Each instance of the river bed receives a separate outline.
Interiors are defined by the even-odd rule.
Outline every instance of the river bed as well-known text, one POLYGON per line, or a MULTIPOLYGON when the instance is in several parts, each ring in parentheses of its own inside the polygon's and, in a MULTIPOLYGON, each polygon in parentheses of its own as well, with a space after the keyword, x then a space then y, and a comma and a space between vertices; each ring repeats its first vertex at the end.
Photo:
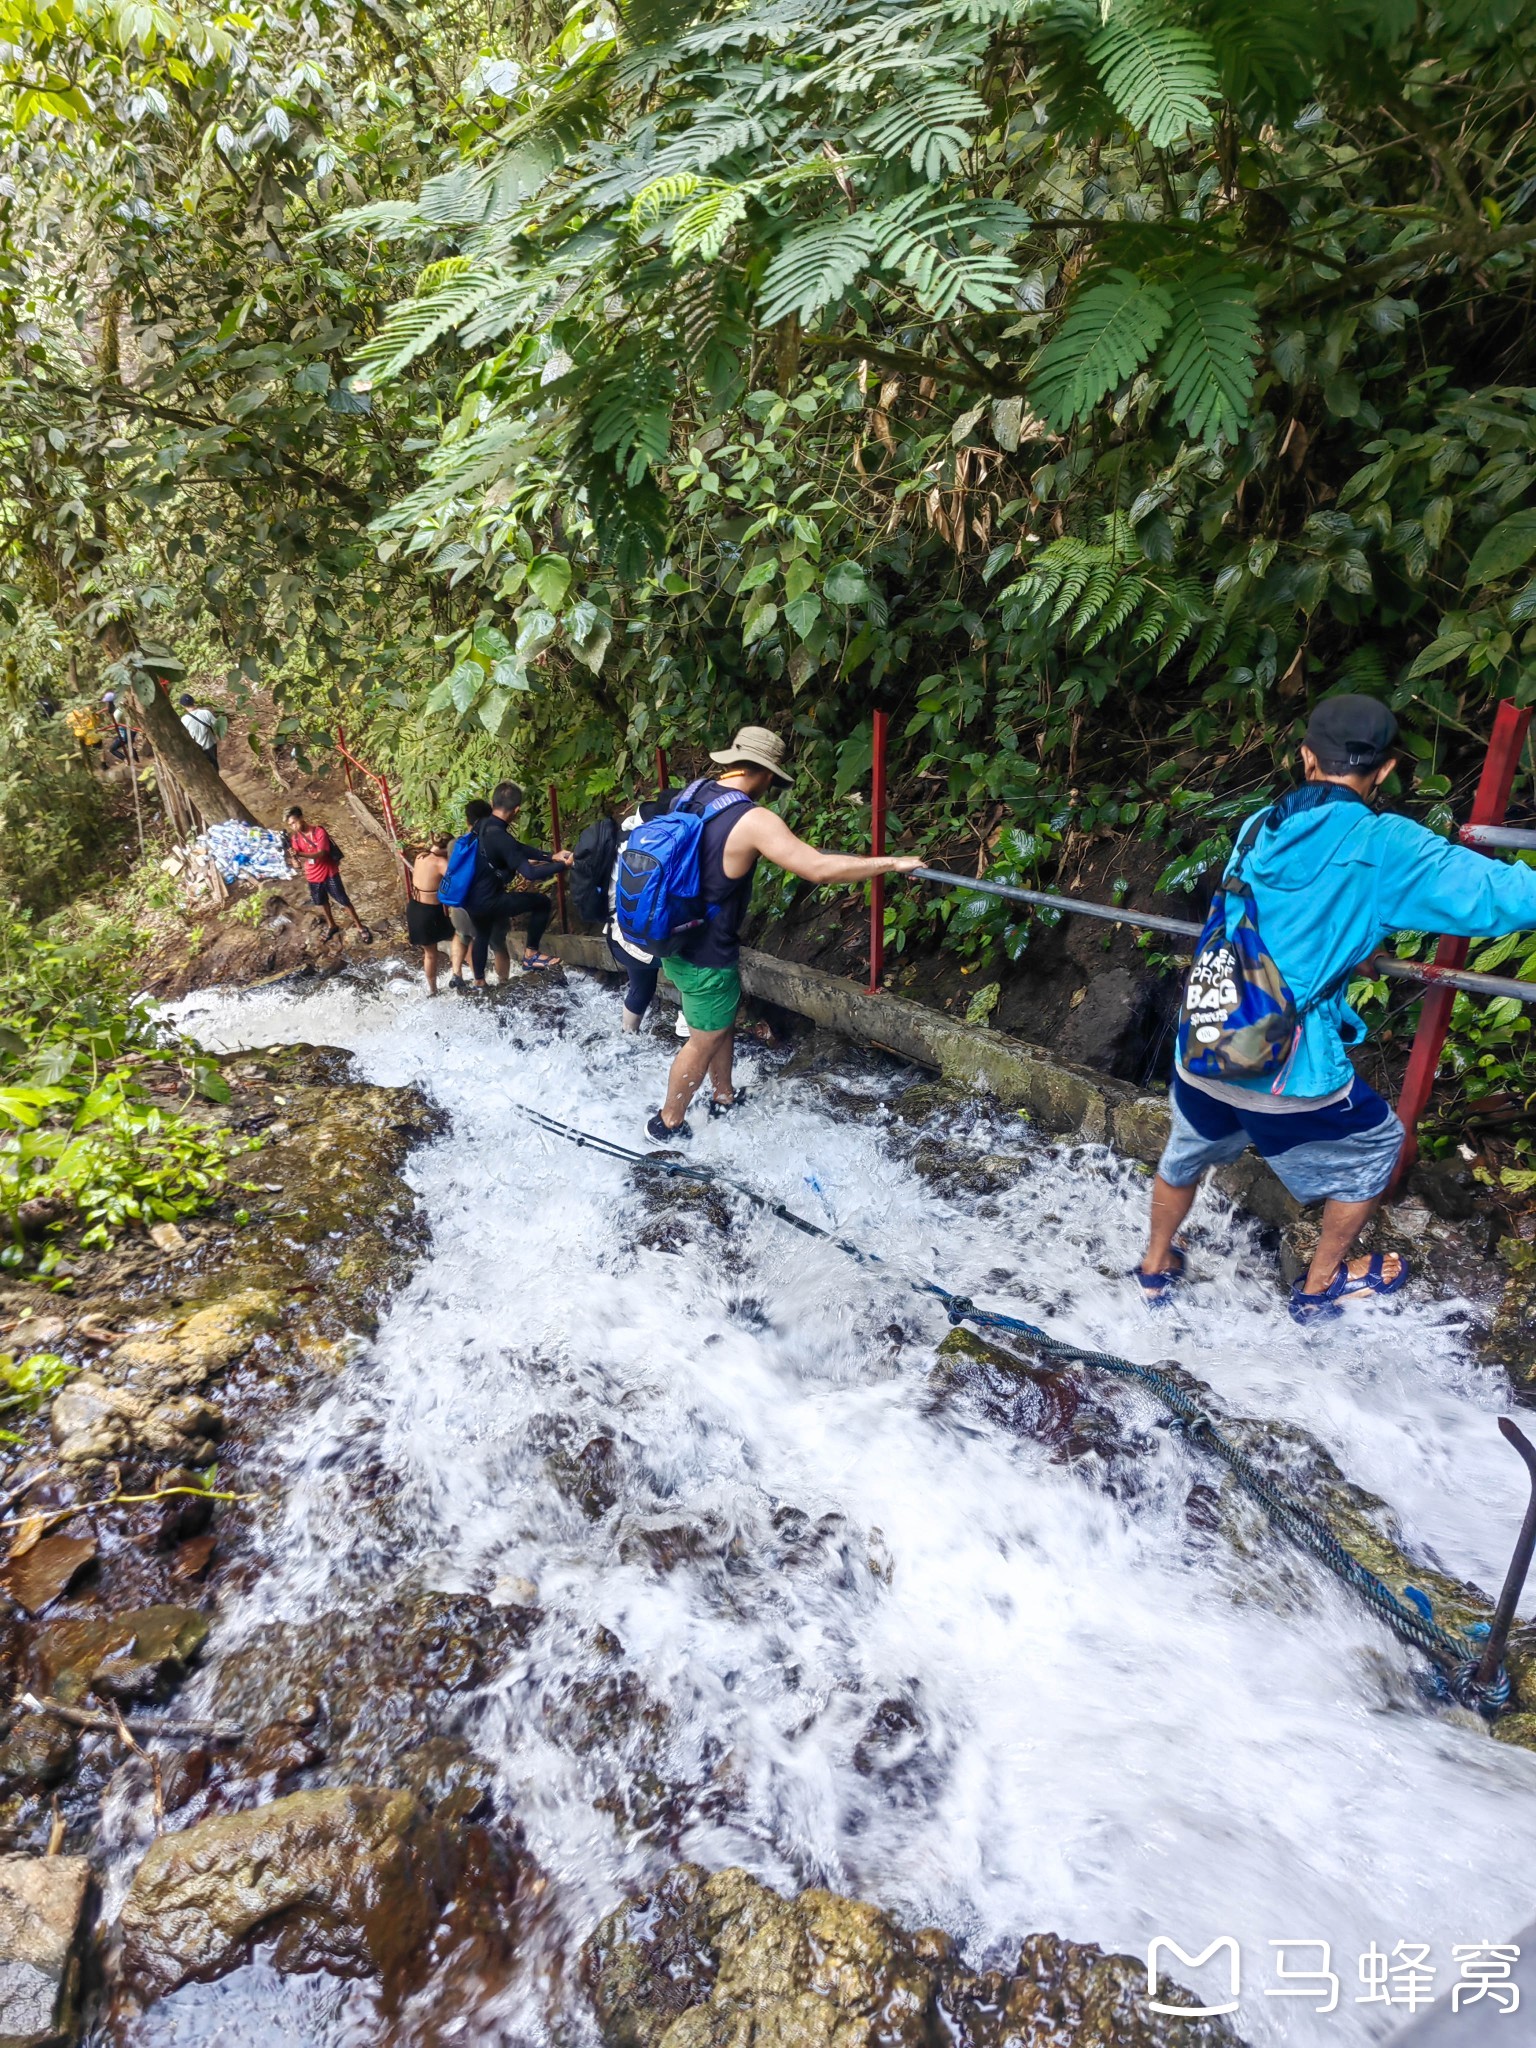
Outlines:
MULTIPOLYGON (((1162 1934, 1195 1955, 1220 1935, 1242 1944, 1241 2032, 1255 2044, 1382 2040, 1409 2014, 1362 1998, 1361 1955, 1424 1943, 1447 1986, 1453 1945, 1505 1938, 1532 1917, 1536 1759, 1427 1704, 1418 1663, 1313 1566, 1193 1540, 1187 1501, 1201 1461, 1144 1412, 1140 1483, 1119 1491, 930 1385, 945 1319, 901 1280, 923 1276, 1139 1361, 1176 1356, 1240 1412, 1300 1423, 1398 1511, 1410 1542, 1446 1569, 1495 1589, 1523 1506, 1523 1471, 1494 1431, 1504 1383, 1467 1350, 1459 1306, 1422 1299, 1307 1332, 1291 1324, 1252 1227, 1213 1200, 1200 1210, 1193 1283, 1176 1313, 1151 1320, 1126 1275, 1140 1249, 1146 1179, 1102 1150, 1046 1143, 1017 1118, 957 1119, 954 1144, 1028 1156, 1013 1187, 943 1199, 892 1143, 890 1103, 913 1075, 850 1059, 834 1088, 748 1064, 749 1102, 731 1119, 696 1119, 694 1154, 880 1254, 891 1270, 862 1265, 726 1196, 727 1211, 661 1218, 626 1167, 545 1134, 517 1114, 520 1102, 631 1146, 658 1100, 670 1039, 620 1037, 613 993, 582 979, 501 1000, 428 999, 405 973, 186 1000, 178 1020, 214 1051, 301 1040, 351 1048, 367 1080, 421 1087, 453 1121, 410 1165, 432 1248, 369 1342, 275 1446, 285 1478, 268 1570, 220 1614, 202 1692, 274 1621, 371 1610, 421 1589, 537 1605, 543 1619, 474 1698, 464 1725, 552 1884, 552 1923, 576 1943, 618 1898, 683 1855, 713 1867, 736 1862, 783 1890, 818 1882, 947 1929, 981 1959, 1042 1928, 1138 1954, 1162 1934), (1325 1941, 1342 1986, 1336 2011, 1272 1996, 1278 1941, 1325 1941), (574 1737, 568 1702, 619 1670, 624 1681, 602 1742, 574 1737), (600 1474, 584 1496, 570 1464, 598 1442, 600 1474)), ((294 1993, 261 1966, 168 2002, 134 2034, 147 2043, 373 2039, 357 1994, 319 1985, 294 1993)), ((478 2027, 486 2042, 542 2036, 534 1986, 478 2027)), ((1221 1973, 1173 1970, 1203 1990, 1221 1973)))

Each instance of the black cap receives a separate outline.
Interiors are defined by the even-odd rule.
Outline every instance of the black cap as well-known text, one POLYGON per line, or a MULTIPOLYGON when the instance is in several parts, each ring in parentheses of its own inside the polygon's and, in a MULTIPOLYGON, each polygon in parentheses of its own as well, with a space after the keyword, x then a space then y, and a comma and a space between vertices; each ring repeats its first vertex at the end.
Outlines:
POLYGON ((183 693, 179 700, 180 704, 184 706, 193 706, 195 701, 193 697, 190 693, 183 693))
POLYGON ((1381 766, 1393 750, 1399 729, 1393 713, 1376 698, 1354 694, 1339 694, 1323 699, 1312 712, 1304 738, 1324 774, 1365 774, 1381 766))

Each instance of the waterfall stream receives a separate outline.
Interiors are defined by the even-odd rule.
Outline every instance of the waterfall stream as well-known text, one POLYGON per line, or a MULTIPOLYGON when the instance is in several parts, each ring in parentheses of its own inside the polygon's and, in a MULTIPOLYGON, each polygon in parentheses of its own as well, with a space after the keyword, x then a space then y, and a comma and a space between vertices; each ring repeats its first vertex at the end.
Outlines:
MULTIPOLYGON (((1034 1929, 1140 1954, 1160 1934, 1194 1954, 1225 1934, 1243 1946, 1242 2034, 1256 2044, 1381 2040, 1409 2015, 1362 1999, 1361 1954, 1423 1942, 1450 1984, 1453 1945, 1508 1937, 1532 1916, 1536 1760, 1427 1700, 1421 1666, 1344 1590, 1272 1537, 1240 1552, 1197 1526, 1190 1491, 1214 1476, 1141 1397, 1090 1387, 1135 1449, 1124 1461, 1074 1458, 933 1380, 944 1316, 901 1283, 923 1275, 1135 1359, 1179 1358, 1237 1412, 1312 1431, 1351 1479, 1389 1500, 1418 1552, 1495 1590, 1523 1506, 1524 1474, 1493 1428, 1504 1384, 1463 1342, 1464 1310, 1422 1294, 1317 1330, 1292 1325, 1253 1226, 1208 1195, 1198 1210, 1192 1281, 1176 1311, 1151 1319, 1126 1275, 1140 1250, 1146 1179, 1104 1150, 1046 1142, 1016 1116, 954 1113, 944 1137, 960 1156, 1010 1151, 1024 1162, 1012 1186, 940 1195, 897 1142, 891 1102, 914 1076, 851 1054, 827 1077, 744 1061, 750 1101, 730 1119, 696 1118, 695 1154, 882 1255, 891 1270, 862 1266, 725 1195, 658 1205, 622 1164, 564 1145, 518 1116, 518 1102, 638 1146, 672 1041, 621 1038, 612 993, 582 980, 488 1002, 426 997, 402 969, 388 978, 189 998, 178 1021, 215 1051, 300 1039, 351 1048, 367 1080, 420 1086, 452 1120, 410 1165, 431 1247, 370 1341, 282 1427, 270 1567, 219 1615, 202 1692, 274 1622, 376 1610, 420 1588, 536 1607, 542 1618, 466 1707, 464 1727, 551 1881, 558 1923, 576 1942, 621 1895, 678 1859, 742 1864, 781 1889, 821 1882, 952 1932, 975 1957, 1004 1955, 1034 1929), (1342 1987, 1336 2012, 1276 1996, 1276 1942, 1327 1941, 1342 1987)), ((155 2042, 370 2039, 341 1989, 288 1987, 258 1963, 224 1984, 169 2000, 133 2037, 155 2042)), ((486 2020, 485 2040, 532 2040, 539 2028, 530 2002, 486 2020)))

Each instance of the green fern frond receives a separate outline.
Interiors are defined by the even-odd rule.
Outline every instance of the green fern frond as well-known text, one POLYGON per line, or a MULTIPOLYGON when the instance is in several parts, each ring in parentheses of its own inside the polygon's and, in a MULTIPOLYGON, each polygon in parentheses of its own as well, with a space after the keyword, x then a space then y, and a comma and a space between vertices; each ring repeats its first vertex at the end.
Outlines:
POLYGON ((670 246, 674 259, 680 262, 695 254, 712 263, 720 256, 733 228, 746 216, 748 192, 740 186, 717 185, 704 192, 678 215, 672 226, 670 246))
POLYGON ((1215 258, 1199 258, 1167 280, 1166 288, 1172 309, 1172 321, 1160 351, 1159 368, 1172 389, 1174 408, 1192 436, 1203 441, 1218 433, 1234 443, 1248 418, 1260 346, 1255 295, 1245 281, 1215 258))
POLYGON ((1085 53, 1099 75, 1106 96, 1126 120, 1158 148, 1178 142, 1190 129, 1207 130, 1212 122, 1207 104, 1220 90, 1212 50, 1204 36, 1169 23, 1152 0, 1120 0, 1108 21, 1086 44, 1085 53))
POLYGON ((425 266, 416 279, 414 287, 414 296, 419 298, 437 290, 465 272, 471 267, 469 257, 460 255, 441 259, 425 266))
POLYGON ((1101 613, 1092 632, 1084 641, 1084 651, 1092 651, 1121 628, 1137 609, 1148 588, 1144 578, 1134 574, 1122 577, 1114 597, 1101 613))
POLYGON ((976 124, 987 117, 986 103, 967 85, 942 82, 920 91, 912 98, 880 110, 856 131, 873 149, 889 159, 907 153, 913 171, 933 183, 957 167, 976 124))
POLYGON ((1173 312, 1169 296, 1162 287, 1119 268, 1075 297, 1058 327, 1037 358, 1030 386, 1032 404, 1058 432, 1086 414, 1146 361, 1166 331, 1173 312))
POLYGON ((636 195, 630 207, 630 225, 641 231, 655 222, 665 213, 676 209, 698 191, 701 181, 697 173, 689 171, 655 178, 636 195))
POLYGON ((876 230, 872 215, 841 216, 821 220, 798 234, 777 253, 764 274, 758 305, 762 322, 772 325, 794 313, 806 322, 827 305, 842 297, 866 268, 876 249, 876 230))
POLYGON ((470 268, 462 271, 438 289, 396 304, 380 329, 358 352, 358 361, 376 383, 388 381, 454 329, 491 294, 505 289, 507 280, 498 272, 470 268))

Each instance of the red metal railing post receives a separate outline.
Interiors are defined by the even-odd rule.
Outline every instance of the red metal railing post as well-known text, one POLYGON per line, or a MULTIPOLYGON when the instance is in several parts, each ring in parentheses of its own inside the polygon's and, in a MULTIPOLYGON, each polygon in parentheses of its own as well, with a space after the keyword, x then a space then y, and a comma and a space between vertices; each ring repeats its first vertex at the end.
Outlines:
MULTIPOLYGON (((558 853, 562 850, 560 813, 556 787, 552 782, 548 788, 552 851, 558 853)), ((556 881, 561 933, 569 933, 569 926, 565 877, 563 869, 556 881)))
MULTIPOLYGON (((887 751, 887 713, 878 710, 873 715, 871 795, 871 853, 877 857, 885 854, 887 751)), ((877 876, 870 882, 870 964, 869 993, 877 993, 881 985, 884 968, 884 940, 883 927, 885 900, 884 876, 877 876)))
POLYGON ((655 748, 655 755, 658 795, 666 791, 669 785, 668 761, 665 749, 659 745, 655 748))
MULTIPOLYGON (((1418 1156, 1418 1124, 1427 1108, 1450 1024, 1456 991, 1450 987, 1431 988, 1425 995, 1398 1104, 1398 1112, 1406 1133, 1389 1194, 1398 1192, 1418 1156)), ((1506 701, 1499 704, 1469 823, 1473 825, 1497 825, 1503 821, 1533 712, 1506 701)), ((1460 969, 1466 961, 1470 941, 1457 937, 1441 937, 1435 953, 1434 968, 1460 969)))

